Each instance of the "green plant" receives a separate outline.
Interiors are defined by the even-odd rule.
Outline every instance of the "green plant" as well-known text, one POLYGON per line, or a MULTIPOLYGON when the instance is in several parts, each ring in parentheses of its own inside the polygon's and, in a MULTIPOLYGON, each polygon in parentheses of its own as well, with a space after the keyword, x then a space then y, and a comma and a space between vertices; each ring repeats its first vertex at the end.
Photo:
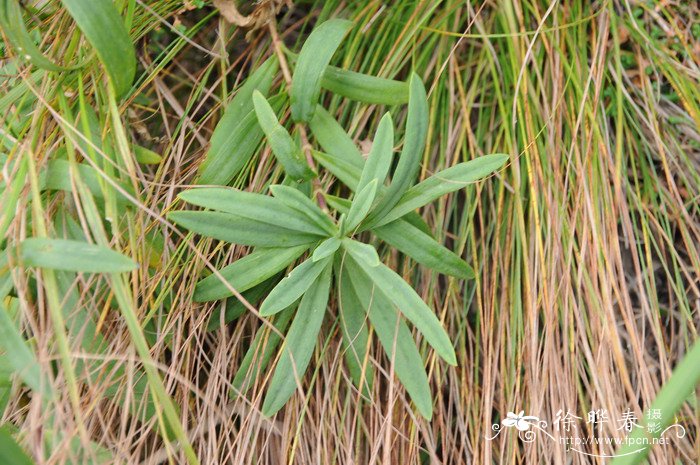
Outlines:
MULTIPOLYGON (((303 193, 309 180, 317 175, 306 162, 302 147, 277 119, 275 108, 254 85, 270 79, 254 79, 244 95, 252 102, 252 110, 275 156, 288 175, 287 185, 270 185, 271 196, 226 188, 197 188, 180 193, 180 198, 207 211, 173 211, 168 218, 188 230, 216 239, 255 248, 253 252, 198 283, 194 298, 203 301, 217 299, 262 286, 308 251, 309 255, 270 291, 260 307, 261 316, 276 316, 275 326, 286 334, 281 356, 273 374, 263 406, 265 415, 275 414, 291 397, 308 365, 324 319, 330 293, 336 294, 348 368, 357 387, 365 391, 372 382, 372 369, 367 363, 368 332, 367 317, 394 366, 395 372, 424 418, 432 417, 432 402, 423 360, 400 313, 414 325, 442 359, 453 366, 457 363, 453 346, 436 315, 404 279, 381 262, 373 241, 362 242, 372 235, 424 265, 461 280, 473 277, 473 270, 461 258, 434 240, 415 210, 448 193, 453 192, 493 172, 505 163, 508 155, 487 155, 443 170, 416 184, 428 127, 428 105, 425 89, 419 77, 413 73, 408 84, 408 117, 402 151, 388 185, 384 185, 394 163, 394 132, 391 114, 385 113, 378 126, 366 162, 345 131, 318 103, 324 73, 332 55, 350 23, 332 19, 313 30, 298 57, 291 87, 291 116, 299 123, 307 123, 324 152, 313 150, 313 157, 355 193, 350 200, 324 194, 324 209, 303 193)), ((249 384, 246 379, 254 353, 260 350, 260 339, 256 338, 234 381, 234 387, 244 391, 249 384)), ((268 341, 266 355, 255 368, 264 371, 278 338, 268 341)), ((245 115, 244 106, 251 104, 241 99, 234 110, 245 115)), ((246 115, 239 124, 250 124, 246 115)), ((369 82, 385 85, 368 76, 369 82)), ((276 69, 267 63, 263 69, 276 69)))

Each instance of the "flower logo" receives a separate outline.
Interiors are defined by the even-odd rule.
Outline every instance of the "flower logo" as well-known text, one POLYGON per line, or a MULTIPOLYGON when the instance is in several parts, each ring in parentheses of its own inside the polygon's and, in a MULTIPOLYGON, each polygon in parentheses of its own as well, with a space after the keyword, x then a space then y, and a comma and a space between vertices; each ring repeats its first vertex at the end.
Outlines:
POLYGON ((520 411, 517 415, 512 412, 507 412, 507 417, 502 421, 502 425, 506 427, 516 427, 520 431, 525 431, 529 430, 533 423, 529 423, 534 421, 535 425, 539 420, 539 418, 535 416, 524 416, 524 411, 520 411))

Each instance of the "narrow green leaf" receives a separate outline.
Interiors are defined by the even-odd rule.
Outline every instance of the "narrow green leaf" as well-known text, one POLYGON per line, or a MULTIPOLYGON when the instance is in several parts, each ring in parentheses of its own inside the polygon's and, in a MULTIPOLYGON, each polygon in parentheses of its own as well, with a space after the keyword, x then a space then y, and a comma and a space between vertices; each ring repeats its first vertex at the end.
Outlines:
POLYGON ((344 265, 348 267, 348 273, 355 292, 355 298, 359 300, 365 308, 381 344, 390 360, 394 362, 394 371, 423 417, 429 420, 432 416, 432 399, 427 375, 424 368, 422 359, 410 331, 405 323, 386 296, 377 289, 353 260, 349 258, 344 265))
POLYGON ((132 145, 132 147, 136 161, 141 164, 158 164, 162 161, 162 157, 157 153, 151 150, 141 146, 137 145, 132 145))
POLYGON ((502 154, 493 154, 480 157, 451 167, 437 173, 420 183, 410 188, 401 198, 394 208, 382 217, 378 215, 376 223, 372 223, 372 227, 383 225, 395 220, 416 209, 421 207, 446 194, 461 189, 474 182, 490 174, 502 166, 508 160, 508 155, 502 154))
POLYGON ((359 181, 362 169, 362 166, 358 167, 341 158, 336 157, 333 155, 313 150, 312 151, 312 155, 323 167, 329 171, 344 184, 354 191, 359 181))
POLYGON ((410 93, 408 107, 408 114, 405 132, 405 139, 398 163, 389 187, 376 209, 372 214, 369 220, 370 224, 377 219, 381 218, 393 208, 402 196, 415 180, 419 169, 422 156, 424 152, 429 120, 429 111, 426 93, 422 80, 413 72, 409 80, 410 93))
MULTIPOLYGON (((245 291, 261 283, 287 267, 309 248, 306 244, 281 248, 258 249, 244 257, 218 271, 228 284, 239 292, 245 291)), ((228 286, 217 276, 213 274, 198 282, 195 288, 193 299, 198 302, 217 300, 233 295, 228 286)))
MULTIPOLYGON (((71 173, 70 162, 58 159, 49 161, 47 165, 46 170, 41 173, 39 181, 42 189, 53 190, 58 190, 66 192, 74 192, 74 186, 71 173)), ((104 199, 105 193, 102 185, 101 176, 97 170, 84 162, 77 165, 77 171, 80 178, 86 187, 92 195, 100 199, 104 199)), ((123 204, 129 200, 118 192, 120 191, 114 190, 117 202, 123 204)), ((118 182, 118 185, 127 193, 133 195, 133 188, 118 182)))
POLYGON ((329 216, 320 209, 318 205, 297 189, 292 187, 281 185, 271 185, 270 189, 275 198, 304 216, 332 236, 337 232, 337 228, 329 216))
POLYGON ((353 100, 374 104, 395 105, 403 104, 408 101, 409 89, 407 82, 398 81, 359 73, 328 65, 324 73, 321 86, 329 91, 353 100))
POLYGON ((96 52, 105 68, 116 93, 117 97, 122 97, 130 90, 136 71, 136 56, 134 46, 122 19, 114 4, 111 0, 92 0, 88 2, 81 0, 61 0, 64 5, 96 52))
POLYGON ((379 292, 383 293, 424 336, 426 340, 445 361, 451 365, 456 365, 456 356, 451 342, 437 317, 406 281, 393 271, 381 263, 376 267, 364 269, 363 272, 370 280, 374 282, 379 292))
POLYGON ((331 58, 352 25, 351 21, 336 19, 332 19, 316 26, 305 42, 299 54, 292 79, 291 100, 292 118, 298 122, 307 122, 312 119, 319 99, 322 79, 331 58))
POLYGON ((282 348, 282 354, 273 375, 263 404, 262 411, 264 415, 269 416, 274 415, 287 401, 293 394, 300 384, 309 362, 316 344, 328 303, 332 268, 329 261, 324 261, 324 267, 321 273, 308 289, 301 301, 282 348))
POLYGON ((348 231, 354 231, 366 217, 372 207, 375 198, 378 185, 377 179, 373 179, 355 195, 352 202, 343 228, 343 232, 348 231))
POLYGON ((260 247, 286 247, 317 242, 321 236, 308 234, 263 222, 227 213, 204 211, 173 211, 168 214, 168 219, 193 232, 216 239, 236 244, 260 247))
POLYGON ((386 113, 382 118, 378 126, 372 146, 362 172, 356 191, 360 191, 373 180, 377 181, 378 187, 383 185, 392 163, 394 137, 392 121, 390 114, 386 113))
POLYGON ((357 174, 352 178, 345 178, 338 175, 335 171, 324 164, 324 166, 349 187, 354 190, 360 178, 360 174, 364 165, 364 160, 361 153, 350 137, 331 114, 319 105, 316 109, 313 119, 309 123, 310 130, 319 144, 326 153, 319 153, 319 155, 329 158, 329 163, 333 162, 337 162, 349 172, 357 174))
POLYGON ((131 271, 139 267, 134 261, 122 254, 105 247, 85 242, 61 239, 29 238, 21 242, 19 249, 22 264, 27 266, 70 271, 96 273, 117 273, 131 271))
MULTIPOLYGON (((198 184, 221 185, 227 185, 251 158, 262 139, 264 133, 258 124, 253 105, 252 94, 255 89, 267 96, 278 68, 277 59, 273 56, 267 60, 246 79, 226 108, 211 137, 211 145, 199 169, 198 184)), ((271 98, 271 104, 276 111, 280 108, 283 100, 281 96, 271 98)))
POLYGON ((367 315, 365 308, 356 295, 348 274, 347 267, 343 266, 343 262, 340 258, 336 263, 336 274, 338 294, 340 327, 342 331, 344 356, 353 382, 367 399, 370 399, 374 375, 372 367, 368 360, 369 338, 367 315))
MULTIPOLYGON (((231 297, 222 301, 220 306, 213 310, 207 325, 207 331, 214 331, 231 322, 236 320, 248 312, 248 308, 239 300, 235 297, 231 297), (223 311, 223 321, 221 314, 223 311)), ((251 305, 256 306, 274 287, 280 277, 279 273, 248 290, 243 292, 242 295, 251 305)))
POLYGON ((4 465, 33 465, 34 462, 17 443, 14 439, 9 428, 3 425, 0 429, 0 462, 4 465))
POLYGON ((181 192, 178 196, 183 200, 194 205, 226 213, 288 229, 304 233, 324 236, 328 234, 322 227, 318 226, 281 201, 270 196, 227 188, 197 188, 181 192))
POLYGON ((356 241, 345 237, 342 241, 343 248, 348 251, 353 258, 359 263, 367 267, 372 268, 376 267, 381 263, 376 250, 373 246, 356 241))
POLYGON ((44 55, 35 44, 33 39, 27 30, 20 6, 18 0, 0 0, 0 24, 4 33, 15 48, 17 55, 27 58, 35 65, 40 68, 50 71, 59 72, 69 70, 70 68, 58 65, 44 55))
POLYGON ((262 94, 257 91, 253 91, 253 100, 255 111, 258 121, 266 136, 272 150, 273 154, 282 165, 287 175, 299 182, 313 178, 315 174, 311 169, 305 159, 301 149, 284 127, 280 124, 274 111, 271 106, 262 94))
MULTIPOLYGON (((257 332, 238 369, 232 383, 233 389, 230 395, 235 398, 238 394, 243 394, 248 391, 256 377, 265 372, 269 363, 273 356, 277 347, 282 339, 278 334, 270 330, 266 327, 261 327, 257 332)), ((296 305, 292 305, 275 315, 272 324, 281 333, 285 332, 296 310, 296 305)))
POLYGON ((463 279, 473 279, 474 271, 467 263, 454 253, 437 242, 431 237, 407 221, 399 219, 380 227, 375 227, 373 231, 379 239, 389 244, 418 262, 441 273, 463 279))
POLYGON ((341 242, 337 237, 331 237, 322 242, 314 251, 312 255, 312 261, 317 262, 323 259, 328 257, 336 252, 340 246, 341 242))
POLYGON ((318 261, 314 261, 310 258, 305 261, 298 266, 273 289, 261 305, 259 311, 262 316, 268 316, 277 313, 292 304, 308 290, 330 262, 330 257, 318 261))

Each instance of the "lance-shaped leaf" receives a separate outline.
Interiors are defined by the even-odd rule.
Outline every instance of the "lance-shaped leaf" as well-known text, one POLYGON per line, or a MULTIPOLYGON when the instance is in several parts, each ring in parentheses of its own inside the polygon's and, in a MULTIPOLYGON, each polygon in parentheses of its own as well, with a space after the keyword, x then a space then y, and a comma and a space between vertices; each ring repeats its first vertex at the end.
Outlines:
POLYGON ((319 240, 320 236, 301 232, 240 216, 222 212, 200 211, 173 211, 168 214, 168 219, 193 232, 216 239, 241 245, 260 247, 287 247, 304 244, 311 244, 319 240))
POLYGON ((342 231, 354 231, 365 218, 370 211, 376 196, 377 186, 377 179, 372 179, 369 183, 360 190, 354 197, 347 215, 342 231))
POLYGON ((327 306, 329 295, 332 268, 330 261, 326 261, 321 274, 317 277, 304 295, 300 303, 284 342, 281 356, 271 380, 262 408, 263 415, 270 416, 277 412, 288 400, 300 384, 307 367, 316 344, 327 306))
MULTIPOLYGON (((278 69, 277 59, 273 56, 267 60, 245 80, 227 106, 211 137, 211 145, 199 170, 198 184, 227 185, 253 155, 263 136, 262 130, 258 124, 253 105, 252 96, 254 90, 260 91, 263 95, 267 95, 278 69)), ((273 108, 278 108, 282 102, 281 96, 276 96, 271 101, 273 108)))
POLYGON ((322 87, 332 92, 350 99, 373 104, 396 105, 408 102, 408 86, 406 82, 383 78, 351 71, 331 66, 327 66, 322 81, 322 87))
MULTIPOLYGON (((243 360, 232 382, 233 389, 231 393, 231 398, 244 393, 250 388, 254 379, 266 370, 268 365, 274 354, 277 347, 282 339, 276 332, 270 330, 266 327, 261 327, 257 332, 248 350, 247 350, 243 360)), ((289 325, 295 310, 297 306, 290 306, 274 316, 273 325, 280 333, 284 333, 289 325)))
POLYGON ((432 400, 428 380, 422 360, 410 331, 401 317, 384 294, 378 291, 377 286, 372 283, 356 263, 350 258, 345 262, 350 280, 355 291, 355 298, 360 301, 365 308, 379 340, 387 355, 394 365, 394 371, 418 409, 421 415, 427 419, 432 418, 432 400))
POLYGON ((456 365, 456 356, 451 342, 437 317, 406 281, 393 271, 384 265, 380 264, 371 268, 366 268, 362 271, 376 286, 377 291, 381 293, 398 308, 409 321, 422 333, 426 340, 446 362, 452 365, 456 365))
POLYGON ((472 268, 461 258, 415 226, 407 221, 399 219, 380 227, 375 227, 373 231, 377 237, 412 258, 417 262, 441 273, 463 279, 471 279, 475 276, 472 268))
POLYGON ((94 0, 87 2, 80 0, 61 0, 63 4, 96 52, 105 68, 116 93, 118 97, 124 96, 130 89, 136 72, 136 56, 134 46, 123 21, 112 0, 94 0))
POLYGON ((34 463, 14 439, 8 426, 2 426, 0 429, 0 462, 4 465, 34 465, 34 463))
POLYGON ((341 244, 341 240, 336 237, 332 237, 327 239, 318 246, 314 251, 312 255, 312 261, 316 262, 329 256, 333 254, 337 251, 341 244))
POLYGON ((331 19, 315 27, 305 42, 299 55, 297 61, 292 79, 291 100, 292 118, 298 122, 308 122, 313 118, 320 93, 322 79, 331 58, 340 44, 345 35, 352 25, 350 21, 338 19, 331 19))
POLYGON ((329 216, 322 211, 319 206, 297 189, 288 186, 280 185, 271 185, 270 189, 275 198, 279 200, 286 205, 307 218, 329 234, 333 235, 337 232, 337 228, 329 216))
POLYGON ((437 173, 420 183, 410 188, 391 211, 371 226, 373 227, 386 224, 399 218, 414 210, 423 206, 444 195, 462 188, 490 174, 502 166, 509 157, 504 154, 493 154, 480 157, 451 167, 437 173))
POLYGON ((182 192, 177 196, 191 204, 210 209, 239 216, 304 233, 324 236, 328 233, 321 227, 303 217, 296 211, 279 200, 269 196, 227 188, 198 188, 182 192))
POLYGON ((122 254, 103 246, 92 244, 86 242, 61 239, 35 238, 28 238, 21 242, 19 247, 21 263, 26 266, 70 271, 94 273, 117 273, 131 271, 138 267, 134 261, 122 254))
POLYGON ((380 219, 394 207, 407 189, 412 185, 416 178, 420 165, 421 158, 424 151, 429 119, 429 111, 426 93, 422 81, 414 72, 409 79, 410 92, 408 108, 408 114, 405 132, 405 139, 398 163, 390 185, 368 222, 373 223, 376 219, 380 219))
POLYGON ((348 274, 348 268, 344 266, 342 258, 335 261, 339 308, 339 319, 342 332, 344 356, 353 382, 361 391, 364 396, 369 399, 373 382, 374 372, 368 358, 369 338, 367 315, 364 307, 356 295, 348 274))
POLYGON ((377 266, 381 263, 376 250, 373 246, 356 241, 345 237, 342 241, 343 248, 348 251, 355 261, 361 264, 365 267, 373 268, 377 266))
POLYGON ((330 262, 330 257, 318 261, 314 261, 310 258, 305 261, 297 267, 273 289, 260 307, 260 315, 267 316, 277 313, 292 304, 308 290, 330 262))
POLYGON ((309 123, 310 130, 319 144, 326 153, 315 152, 313 157, 319 159, 320 163, 351 189, 355 190, 364 166, 364 158, 350 137, 335 119, 321 106, 317 106, 314 117, 309 123), (326 162, 318 157, 326 158, 326 162), (339 169, 334 167, 337 162, 339 169))
POLYGON ((359 192, 373 180, 377 181, 378 186, 382 186, 391 167, 393 146, 394 141, 392 121, 390 114, 386 113, 382 118, 376 131, 372 146, 362 171, 359 182, 355 190, 359 192))
POLYGON ((195 301, 202 302, 221 299, 233 295, 229 288, 233 288, 239 292, 245 291, 261 283, 287 267, 309 248, 306 244, 281 248, 258 249, 244 257, 218 271, 226 282, 222 282, 221 278, 213 274, 197 283, 193 297, 195 301))

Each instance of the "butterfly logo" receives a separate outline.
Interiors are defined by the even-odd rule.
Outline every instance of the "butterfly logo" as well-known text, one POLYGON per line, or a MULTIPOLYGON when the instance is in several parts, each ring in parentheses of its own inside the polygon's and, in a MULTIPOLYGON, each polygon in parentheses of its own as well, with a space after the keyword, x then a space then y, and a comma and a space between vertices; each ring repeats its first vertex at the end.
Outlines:
POLYGON ((533 424, 529 422, 538 422, 539 418, 535 416, 525 416, 524 411, 520 411, 517 415, 512 412, 507 412, 507 417, 502 422, 503 426, 510 427, 516 427, 520 431, 527 431, 533 424))

